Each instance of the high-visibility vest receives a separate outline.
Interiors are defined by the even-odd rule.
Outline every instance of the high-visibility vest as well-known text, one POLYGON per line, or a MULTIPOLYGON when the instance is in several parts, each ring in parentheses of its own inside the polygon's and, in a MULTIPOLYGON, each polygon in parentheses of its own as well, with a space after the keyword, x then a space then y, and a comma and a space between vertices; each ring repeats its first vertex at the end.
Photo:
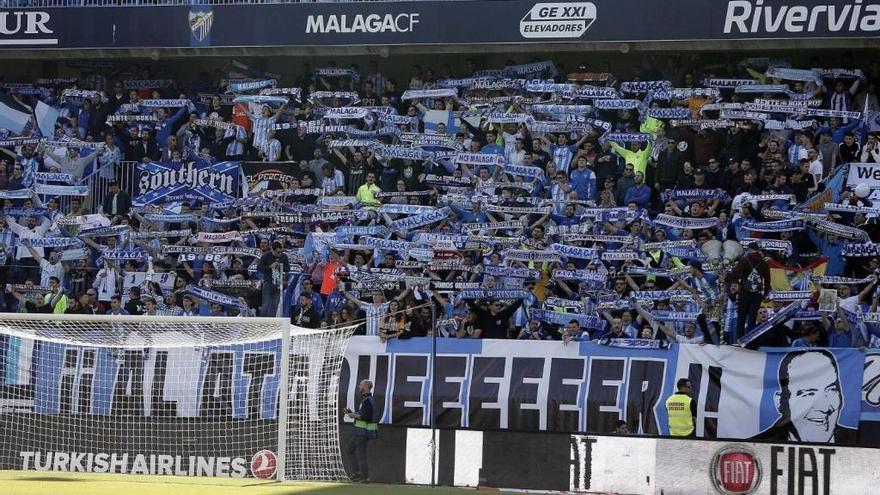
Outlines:
MULTIPOLYGON (((356 436, 363 436, 369 439, 374 439, 378 438, 378 423, 373 421, 367 421, 360 419, 356 419, 354 423, 354 429, 353 434, 356 436)), ((375 415, 375 404, 372 396, 366 396, 362 399, 362 403, 370 403, 375 415)))
POLYGON ((694 429, 694 423, 691 411, 691 406, 692 398, 684 394, 677 393, 670 396, 666 401, 666 407, 668 415, 669 433, 672 436, 677 436, 686 437, 693 433, 694 429))
POLYGON ((361 420, 355 420, 354 425, 354 436, 366 436, 367 438, 374 439, 378 437, 378 423, 372 422, 368 422, 361 420))

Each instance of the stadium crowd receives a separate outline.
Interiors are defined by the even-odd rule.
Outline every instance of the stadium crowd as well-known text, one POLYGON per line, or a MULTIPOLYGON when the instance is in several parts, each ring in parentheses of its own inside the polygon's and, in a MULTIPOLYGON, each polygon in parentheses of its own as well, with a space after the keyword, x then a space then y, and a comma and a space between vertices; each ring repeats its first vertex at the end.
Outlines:
POLYGON ((662 345, 666 342, 790 346, 876 347, 877 276, 880 263, 878 213, 865 187, 845 186, 847 163, 880 163, 877 87, 880 63, 797 70, 783 60, 749 59, 736 63, 695 66, 671 59, 624 78, 583 65, 568 71, 548 62, 512 63, 498 69, 413 67, 408 82, 385 77, 373 60, 365 68, 304 66, 290 81, 237 63, 232 74, 214 74, 185 87, 169 79, 84 77, 6 84, 0 107, 2 121, 33 110, 33 118, 0 142, 0 194, 5 212, 0 222, 0 278, 8 283, 0 310, 117 315, 289 316, 295 324, 311 328, 359 323, 359 332, 387 339, 431 335, 455 338, 507 338, 662 345), (204 169, 218 177, 231 168, 243 178, 235 195, 186 184, 186 173, 204 169), (106 191, 92 187, 99 179, 110 185, 106 191))

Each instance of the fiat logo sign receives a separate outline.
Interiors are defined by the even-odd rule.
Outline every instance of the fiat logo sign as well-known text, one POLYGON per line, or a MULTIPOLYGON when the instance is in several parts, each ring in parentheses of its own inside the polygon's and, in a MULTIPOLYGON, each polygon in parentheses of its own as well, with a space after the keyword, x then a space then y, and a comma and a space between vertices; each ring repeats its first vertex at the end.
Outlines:
POLYGON ((721 449, 713 456, 710 475, 711 480, 718 493, 725 495, 749 495, 755 492, 760 484, 762 472, 760 462, 751 449, 742 445, 731 445, 721 449))

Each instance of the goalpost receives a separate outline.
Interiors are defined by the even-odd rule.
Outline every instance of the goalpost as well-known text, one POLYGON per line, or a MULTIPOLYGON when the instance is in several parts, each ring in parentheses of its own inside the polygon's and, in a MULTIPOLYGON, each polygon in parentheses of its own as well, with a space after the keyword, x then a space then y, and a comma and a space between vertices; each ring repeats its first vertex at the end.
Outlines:
POLYGON ((340 454, 338 389, 342 360, 354 327, 322 330, 301 329, 280 318, 238 318, 0 314, 0 469, 197 476, 250 477, 284 480, 347 481, 340 454))

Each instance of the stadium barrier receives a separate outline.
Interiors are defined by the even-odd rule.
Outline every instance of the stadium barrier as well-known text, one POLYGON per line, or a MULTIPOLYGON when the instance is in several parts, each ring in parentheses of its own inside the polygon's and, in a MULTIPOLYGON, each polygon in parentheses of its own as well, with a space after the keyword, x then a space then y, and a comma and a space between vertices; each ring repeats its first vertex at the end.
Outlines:
POLYGON ((733 494, 778 495, 820 495, 865 493, 865 487, 880 483, 880 474, 874 468, 877 450, 810 444, 748 443, 698 440, 486 431, 436 430, 433 453, 430 429, 418 428, 384 427, 379 439, 370 446, 372 480, 377 482, 419 484, 502 489, 636 495, 672 494, 678 495, 733 494))

